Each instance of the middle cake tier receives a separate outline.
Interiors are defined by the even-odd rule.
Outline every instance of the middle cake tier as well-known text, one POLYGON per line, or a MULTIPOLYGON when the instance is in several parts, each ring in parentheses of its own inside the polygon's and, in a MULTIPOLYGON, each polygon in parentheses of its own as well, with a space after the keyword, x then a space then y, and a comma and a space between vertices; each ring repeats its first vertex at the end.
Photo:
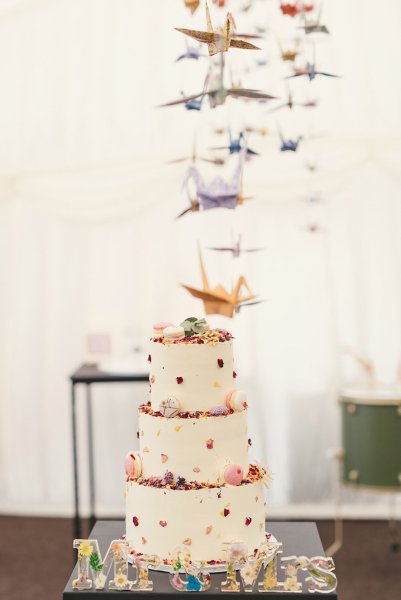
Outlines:
POLYGON ((189 481, 195 481, 209 483, 221 483, 224 479, 224 470, 229 465, 237 465, 247 474, 249 464, 248 453, 247 411, 237 412, 232 412, 226 415, 212 416, 205 416, 182 418, 178 417, 170 418, 151 414, 150 408, 146 405, 139 410, 139 442, 142 459, 142 474, 143 478, 158 477, 163 477, 166 471, 172 472, 175 478, 182 477, 189 481))

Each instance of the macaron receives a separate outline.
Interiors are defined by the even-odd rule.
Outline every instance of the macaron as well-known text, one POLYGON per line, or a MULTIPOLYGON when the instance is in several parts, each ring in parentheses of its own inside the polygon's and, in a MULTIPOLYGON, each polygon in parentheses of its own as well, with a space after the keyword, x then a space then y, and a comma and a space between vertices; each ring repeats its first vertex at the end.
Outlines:
POLYGON ((180 339, 184 337, 185 337, 185 331, 183 327, 179 326, 170 326, 172 325, 165 327, 162 334, 164 338, 169 339, 180 339))
POLYGON ((224 481, 229 485, 237 486, 241 484, 244 475, 242 467, 239 465, 234 464, 230 464, 225 468, 224 473, 224 481))
POLYGON ((166 399, 161 401, 159 406, 159 410, 164 417, 170 418, 175 417, 180 411, 181 413, 181 408, 180 403, 178 399, 171 395, 166 399))
POLYGON ((163 336, 163 330, 168 327, 173 325, 172 323, 168 322, 160 322, 153 325, 154 336, 160 337, 163 336))
POLYGON ((247 407, 247 397, 244 391, 238 390, 230 390, 227 395, 225 401, 226 406, 231 409, 235 411, 244 411, 247 407))
POLYGON ((229 412, 229 407, 227 406, 221 405, 217 405, 219 406, 215 406, 209 409, 209 413, 214 416, 225 415, 229 412))
POLYGON ((125 471, 127 478, 131 479, 137 479, 142 473, 142 459, 140 453, 137 451, 132 451, 127 454, 125 458, 125 471))

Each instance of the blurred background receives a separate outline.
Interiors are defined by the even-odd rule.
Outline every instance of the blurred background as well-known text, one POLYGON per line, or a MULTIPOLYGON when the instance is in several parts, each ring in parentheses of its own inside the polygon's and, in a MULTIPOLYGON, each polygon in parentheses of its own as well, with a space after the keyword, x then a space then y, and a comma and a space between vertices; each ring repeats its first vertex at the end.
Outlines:
MULTIPOLYGON (((225 85, 259 89, 279 98, 264 103, 230 98, 214 109, 206 97, 199 112, 180 105, 156 109, 160 104, 201 92, 208 70, 219 71, 219 58, 206 58, 177 60, 187 49, 186 38, 173 27, 205 28, 204 2, 192 15, 182 0, 0 0, 0 513, 4 536, 37 517, 40 527, 49 530, 43 517, 53 517, 62 529, 62 552, 67 558, 59 581, 60 594, 70 568, 74 491, 70 377, 81 364, 95 362, 107 374, 147 374, 148 341, 155 321, 181 322, 186 316, 205 314, 202 302, 189 295, 179 284, 201 286, 197 246, 199 242, 211 285, 231 287, 242 274, 263 303, 243 308, 233 319, 211 315, 209 322, 233 331, 240 386, 248 392, 252 454, 268 465, 275 477, 268 493, 268 513, 272 519, 334 519, 339 495, 344 519, 384 520, 367 539, 369 544, 383 532, 382 561, 400 566, 400 556, 390 553, 386 535, 390 500, 396 518, 398 494, 339 488, 339 452, 343 447, 339 399, 343 388, 382 390, 400 404, 401 328, 401 86, 399 77, 401 5, 395 0, 357 2, 326 0, 308 14, 288 15, 279 0, 228 0, 223 8, 209 0, 213 24, 222 25, 227 8, 234 13, 238 31, 259 34, 260 53, 231 49, 225 60, 225 85), (246 161, 242 177, 245 202, 235 208, 191 212, 176 220, 194 193, 193 183, 182 185, 196 146, 196 166, 207 182, 217 176, 229 180, 238 162, 238 154, 211 148, 223 146, 244 131, 248 147, 260 154, 246 161), (240 234, 244 248, 257 247, 264 251, 239 255, 208 250, 212 246, 230 246, 240 234), (285 79, 310 61, 321 71, 342 76, 285 79), (331 33, 304 34, 304 18, 316 20, 319 16, 331 33), (296 152, 281 151, 282 137, 301 140, 296 152), (296 102, 317 106, 281 107, 290 93, 296 102), (294 49, 295 61, 283 60, 283 51, 294 49), (222 167, 201 159, 224 159, 222 167)), ((124 516, 124 455, 136 447, 137 406, 147 399, 147 383, 92 386, 96 516, 124 516)), ((81 514, 90 515, 86 387, 76 387, 77 435, 81 514)), ((322 525, 327 546, 334 534, 329 523, 322 525)), ((375 579, 370 590, 382 589, 375 579)), ((351 559, 344 557, 344 572, 351 559)))

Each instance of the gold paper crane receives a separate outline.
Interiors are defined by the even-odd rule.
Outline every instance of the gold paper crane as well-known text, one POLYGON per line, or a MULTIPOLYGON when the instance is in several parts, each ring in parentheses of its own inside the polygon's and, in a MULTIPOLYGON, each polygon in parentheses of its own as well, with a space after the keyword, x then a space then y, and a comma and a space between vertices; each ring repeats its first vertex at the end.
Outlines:
POLYGON ((225 21, 224 28, 219 27, 214 30, 212 24, 209 9, 206 2, 206 11, 207 31, 200 31, 181 28, 174 28, 178 31, 201 42, 207 44, 209 55, 212 56, 220 52, 226 52, 232 47, 243 49, 260 49, 246 40, 239 39, 234 39, 240 37, 252 38, 261 36, 254 35, 236 34, 235 29, 235 22, 231 13, 227 13, 225 21))
MULTIPOLYGON (((199 257, 202 280, 203 288, 202 290, 191 287, 186 285, 182 285, 191 295, 202 300, 204 304, 205 314, 220 314, 232 318, 235 312, 239 312, 241 305, 257 297, 252 292, 244 276, 239 276, 237 282, 230 293, 220 284, 213 289, 210 287, 203 260, 202 254, 199 247, 199 257), (242 294, 243 287, 248 293, 242 294)), ((257 301, 249 304, 256 304, 261 301, 257 301)))
POLYGON ((192 15, 193 14, 195 13, 200 4, 200 0, 184 0, 185 7, 189 9, 192 15))

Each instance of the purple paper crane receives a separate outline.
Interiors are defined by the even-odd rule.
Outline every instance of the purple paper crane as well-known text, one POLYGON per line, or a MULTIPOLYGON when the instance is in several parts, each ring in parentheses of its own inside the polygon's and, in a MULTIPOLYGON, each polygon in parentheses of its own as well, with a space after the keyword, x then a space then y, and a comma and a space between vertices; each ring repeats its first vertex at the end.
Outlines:
POLYGON ((178 62, 185 59, 199 60, 201 58, 207 58, 207 55, 202 52, 202 43, 197 46, 191 46, 185 41, 186 48, 185 52, 178 56, 175 62, 178 62))
POLYGON ((197 195, 202 209, 207 210, 221 207, 231 209, 235 209, 238 203, 238 198, 241 192, 241 183, 243 167, 246 154, 246 148, 244 147, 239 154, 239 159, 230 181, 226 181, 220 176, 215 177, 210 183, 205 183, 201 174, 195 165, 191 165, 188 170, 183 186, 187 186, 190 179, 194 180, 197 195))

